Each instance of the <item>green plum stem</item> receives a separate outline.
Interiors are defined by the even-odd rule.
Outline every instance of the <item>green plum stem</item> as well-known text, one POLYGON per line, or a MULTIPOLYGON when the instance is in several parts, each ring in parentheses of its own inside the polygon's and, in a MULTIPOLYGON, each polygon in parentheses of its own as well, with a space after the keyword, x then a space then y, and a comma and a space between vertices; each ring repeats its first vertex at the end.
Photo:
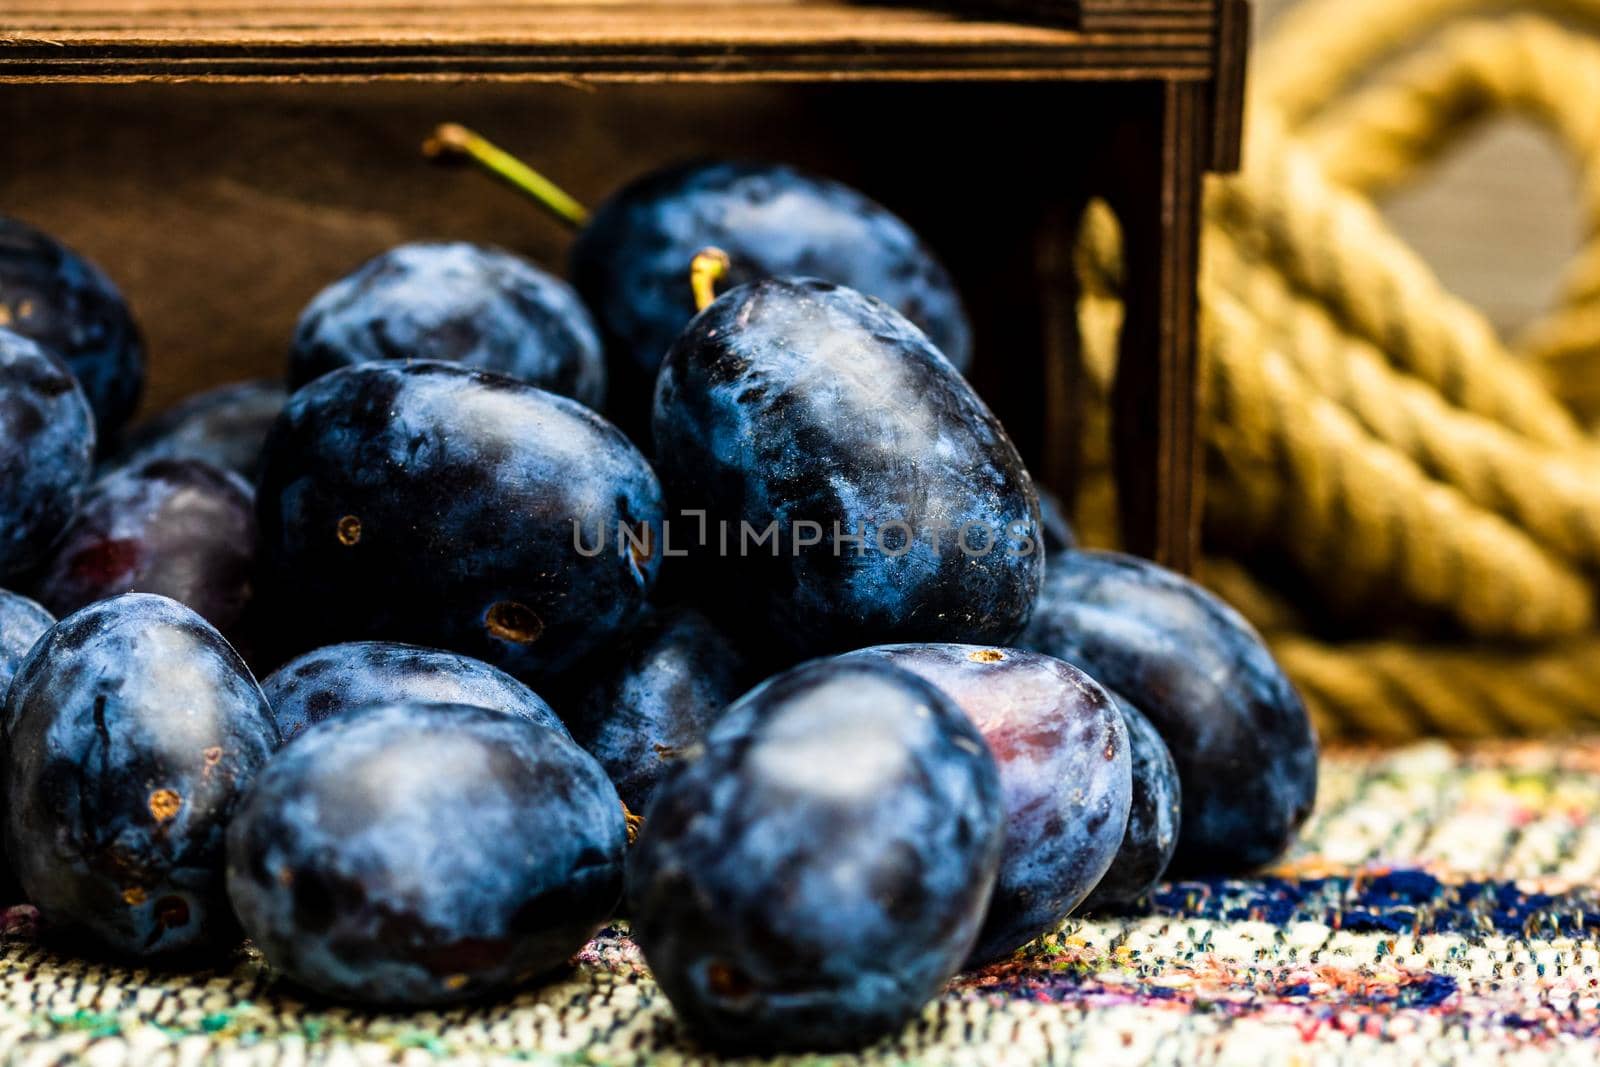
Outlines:
POLYGON ((696 309, 701 312, 716 299, 715 284, 725 277, 730 267, 729 257, 722 249, 708 246, 695 255, 690 265, 690 283, 696 309))
POLYGON ((474 131, 459 124, 448 123, 438 126, 422 148, 429 158, 442 159, 461 158, 468 159, 529 197, 562 222, 575 229, 584 225, 589 217, 589 210, 580 202, 547 178, 517 158, 474 131))

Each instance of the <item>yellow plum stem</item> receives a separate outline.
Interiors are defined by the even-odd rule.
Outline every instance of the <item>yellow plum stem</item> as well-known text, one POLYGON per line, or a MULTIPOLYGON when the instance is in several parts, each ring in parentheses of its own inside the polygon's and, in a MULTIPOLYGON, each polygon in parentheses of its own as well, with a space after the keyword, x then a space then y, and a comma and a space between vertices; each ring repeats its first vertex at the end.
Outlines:
POLYGON ((471 129, 456 123, 439 125, 423 146, 424 154, 433 159, 467 159, 529 197, 569 227, 578 228, 587 222, 590 214, 584 205, 540 173, 471 129))
POLYGON ((707 247, 695 255, 690 266, 690 282, 696 310, 703 310, 716 299, 715 284, 726 276, 730 266, 728 254, 716 247, 707 247))

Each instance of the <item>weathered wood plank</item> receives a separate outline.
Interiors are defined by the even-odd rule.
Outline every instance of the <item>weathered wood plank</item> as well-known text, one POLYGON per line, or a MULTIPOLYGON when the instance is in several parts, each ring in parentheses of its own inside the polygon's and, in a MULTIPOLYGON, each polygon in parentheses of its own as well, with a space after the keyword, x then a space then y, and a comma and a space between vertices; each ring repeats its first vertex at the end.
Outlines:
POLYGON ((269 6, 221 0, 11 0, 0 23, 0 82, 162 79, 272 80, 461 77, 526 80, 676 78, 717 80, 850 79, 937 77, 1200 80, 1211 76, 1216 51, 1213 0, 1089 0, 1082 26, 1015 23, 910 8, 820 0, 547 0, 517 3, 498 0, 298 0, 269 6))
POLYGON ((1124 544, 1130 550, 1182 571, 1191 570, 1198 552, 1201 487, 1200 441, 1196 421, 1197 387, 1196 343, 1198 246, 1203 171, 1213 146, 1208 138, 1195 136, 1209 103, 1202 86, 1171 84, 1150 88, 1142 108, 1128 107, 1108 158, 1107 194, 1124 227, 1125 315, 1113 400, 1114 462, 1124 544))

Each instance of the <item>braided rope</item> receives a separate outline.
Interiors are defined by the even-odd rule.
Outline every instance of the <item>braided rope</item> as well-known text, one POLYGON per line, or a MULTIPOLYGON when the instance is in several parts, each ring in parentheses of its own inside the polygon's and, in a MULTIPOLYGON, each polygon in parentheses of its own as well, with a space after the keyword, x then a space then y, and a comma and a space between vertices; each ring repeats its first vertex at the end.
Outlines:
MULTIPOLYGON (((1210 300, 1227 309, 1258 342, 1286 355, 1311 388, 1348 410, 1372 436, 1403 453, 1436 480, 1454 487, 1480 508, 1502 514, 1550 551, 1600 571, 1600 479, 1584 457, 1542 447, 1491 420, 1454 407, 1418 379, 1396 372, 1372 342, 1342 332, 1324 307, 1296 293, 1268 266, 1243 262, 1235 245, 1218 241, 1209 248, 1208 264, 1227 280, 1204 286, 1210 300)), ((1228 337, 1229 352, 1238 350, 1239 337, 1228 337)))
MULTIPOLYGON (((1367 72, 1452 17, 1487 6, 1478 0, 1305 0, 1258 55, 1245 172, 1208 185, 1201 283, 1201 374, 1207 466, 1206 545, 1235 559, 1208 558, 1201 575, 1262 627, 1329 736, 1483 735, 1600 725, 1600 644, 1593 579, 1600 571, 1600 451, 1579 424, 1600 414, 1600 42, 1545 19, 1528 16, 1458 22, 1375 78, 1367 72), (1476 310, 1447 292, 1425 264, 1389 229, 1369 199, 1408 182, 1472 122, 1509 110, 1546 124, 1579 163, 1588 233, 1555 308, 1513 351, 1476 310), (1375 636, 1355 644, 1331 644, 1303 632, 1304 616, 1252 573, 1281 574, 1286 563, 1311 617, 1375 636)), ((1103 514, 1113 505, 1105 417, 1122 315, 1120 237, 1111 211, 1098 203, 1084 216, 1079 252, 1087 441, 1079 508, 1087 544, 1111 535, 1103 514)), ((1600 0, 1545 0, 1545 10, 1600 20, 1600 0)))
POLYGON ((1512 111, 1538 121, 1556 135, 1586 171, 1582 198, 1591 227, 1600 214, 1593 155, 1600 130, 1600 44, 1538 16, 1524 15, 1495 20, 1475 20, 1445 29, 1431 47, 1402 61, 1390 72, 1331 104, 1298 131, 1299 139, 1330 179, 1367 195, 1379 195, 1415 178, 1418 170, 1456 140, 1466 125, 1503 111, 1512 111))
MULTIPOLYGON (((1375 343, 1399 369, 1420 377, 1453 404, 1500 422, 1535 441, 1568 448, 1581 441, 1579 427, 1533 372, 1514 358, 1479 311, 1447 292, 1417 255, 1394 235, 1371 202, 1327 179, 1309 152, 1268 132, 1252 136, 1250 166, 1236 178, 1214 183, 1206 211, 1212 224, 1272 263, 1293 285, 1324 304, 1348 330, 1375 343)), ((1270 124, 1257 118, 1258 132, 1270 124)))
POLYGON ((1324 739, 1360 737, 1396 741, 1427 734, 1459 736, 1496 736, 1511 733, 1564 733, 1599 727, 1594 669, 1600 658, 1600 636, 1551 645, 1530 651, 1471 645, 1427 645, 1394 641, 1335 646, 1294 635, 1270 640, 1273 651, 1302 692, 1324 739))
POLYGON ((1230 298, 1211 293, 1201 332, 1212 393, 1207 439, 1218 460, 1209 490, 1217 494, 1215 510, 1228 518, 1216 531, 1246 538, 1242 545, 1257 545, 1269 539, 1313 581, 1330 611, 1346 616, 1385 610, 1395 599, 1430 614, 1448 615, 1471 633, 1527 640, 1569 636, 1595 624, 1593 593, 1586 580, 1503 517, 1475 506, 1454 484, 1433 480, 1413 461, 1368 433, 1338 401, 1313 389, 1282 351, 1263 342, 1249 311, 1230 298))
POLYGON ((1536 9, 1553 16, 1588 21, 1600 20, 1600 0, 1405 0, 1301 0, 1287 11, 1254 56, 1251 74, 1252 102, 1273 112, 1289 127, 1298 128, 1344 97, 1347 89, 1397 54, 1419 42, 1428 33, 1458 17, 1489 11, 1510 9, 1521 13, 1536 9))
POLYGON ((1554 133, 1579 165, 1579 193, 1586 229, 1584 247, 1569 266, 1556 309, 1526 332, 1518 347, 1546 370, 1546 380, 1563 403, 1591 423, 1600 413, 1600 235, 1600 43, 1577 35, 1544 19, 1526 16, 1494 22, 1471 22, 1444 32, 1437 47, 1413 57, 1391 75, 1330 106, 1300 133, 1303 141, 1331 179, 1366 194, 1380 194, 1407 180, 1451 143, 1465 125, 1498 111, 1512 110, 1538 122, 1554 133))

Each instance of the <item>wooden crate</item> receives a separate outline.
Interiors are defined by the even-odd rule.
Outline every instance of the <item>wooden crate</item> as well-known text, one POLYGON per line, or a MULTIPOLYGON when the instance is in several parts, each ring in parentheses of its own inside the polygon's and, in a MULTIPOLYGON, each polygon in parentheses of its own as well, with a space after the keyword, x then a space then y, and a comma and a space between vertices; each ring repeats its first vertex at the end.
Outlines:
POLYGON ((1090 195, 1109 197, 1126 227, 1128 310, 1116 403, 1117 467, 1128 547, 1184 569, 1194 558, 1198 508, 1194 349, 1196 246, 1202 173, 1236 166, 1247 0, 1054 0, 995 0, 1026 20, 819 0, 288 0, 8 0, 0 20, 0 209, 42 225, 104 264, 128 292, 150 340, 152 408, 207 384, 280 371, 295 314, 318 287, 372 253, 407 238, 446 236, 503 243, 559 269, 568 235, 496 186, 421 162, 416 146, 438 120, 474 124, 592 202, 645 168, 696 153, 791 159, 853 182, 909 219, 947 258, 975 316, 978 384, 1046 484, 1068 485, 1074 468, 1076 331, 1070 251, 1075 222, 1090 195))

